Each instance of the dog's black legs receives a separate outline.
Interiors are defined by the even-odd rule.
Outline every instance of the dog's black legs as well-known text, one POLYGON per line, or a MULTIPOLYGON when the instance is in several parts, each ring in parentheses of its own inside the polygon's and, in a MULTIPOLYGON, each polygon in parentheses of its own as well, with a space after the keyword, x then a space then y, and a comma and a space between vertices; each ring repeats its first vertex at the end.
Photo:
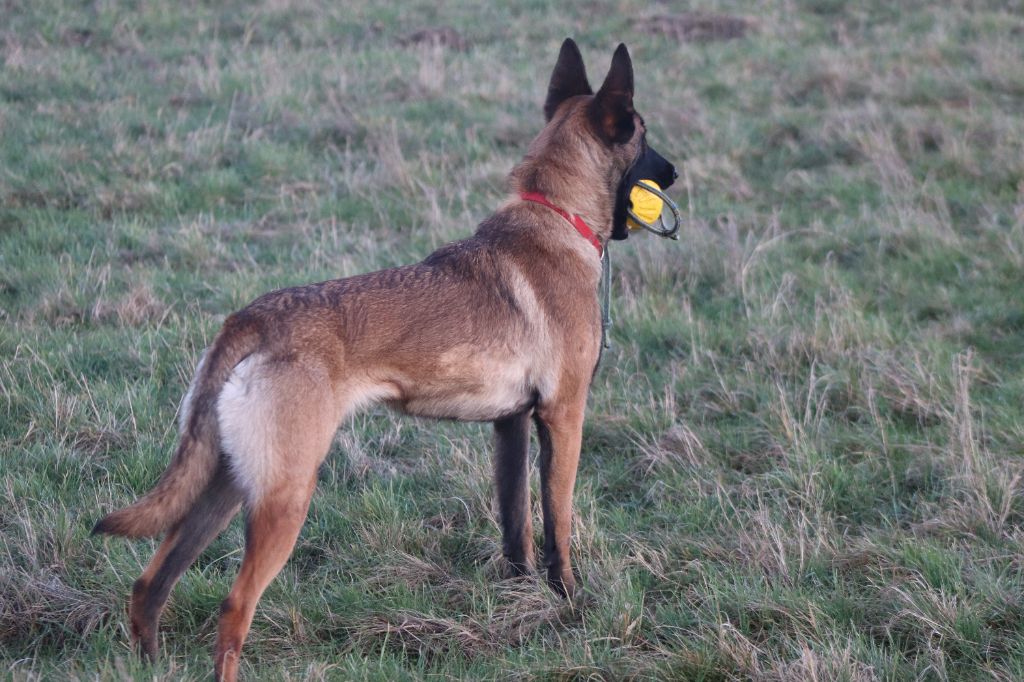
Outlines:
POLYGON ((529 411, 494 422, 496 440, 495 475, 496 490, 503 533, 503 553, 510 563, 515 574, 520 575, 533 571, 534 555, 530 509, 529 468, 529 411))

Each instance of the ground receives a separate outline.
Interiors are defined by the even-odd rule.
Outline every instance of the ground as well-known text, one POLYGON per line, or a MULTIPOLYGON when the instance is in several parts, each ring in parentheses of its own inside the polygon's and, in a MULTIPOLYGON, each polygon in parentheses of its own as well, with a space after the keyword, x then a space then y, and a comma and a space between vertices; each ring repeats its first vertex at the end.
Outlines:
POLYGON ((263 3, 64 3, 0 2, 0 558, 0 671, 16 679, 206 679, 218 605, 239 567, 242 532, 237 522, 212 545, 173 593, 162 628, 163 657, 153 668, 131 656, 125 627, 124 602, 154 543, 89 537, 94 520, 147 490, 167 462, 175 441, 174 417, 199 354, 227 314, 266 290, 416 261, 447 241, 467 235, 505 196, 504 178, 540 127, 547 79, 564 36, 579 41, 593 81, 601 80, 617 42, 628 43, 636 66, 637 107, 648 123, 651 143, 682 170, 673 190, 687 217, 678 243, 643 236, 613 244, 615 327, 587 409, 573 550, 583 595, 570 606, 537 581, 504 581, 491 493, 488 425, 439 424, 368 411, 341 428, 293 558, 260 603, 241 672, 248 679, 412 679, 425 678, 897 680, 1024 679, 1024 415, 1024 20, 1019 3, 786 0, 649 5, 629 0, 494 6, 490 3, 267 2, 263 3))

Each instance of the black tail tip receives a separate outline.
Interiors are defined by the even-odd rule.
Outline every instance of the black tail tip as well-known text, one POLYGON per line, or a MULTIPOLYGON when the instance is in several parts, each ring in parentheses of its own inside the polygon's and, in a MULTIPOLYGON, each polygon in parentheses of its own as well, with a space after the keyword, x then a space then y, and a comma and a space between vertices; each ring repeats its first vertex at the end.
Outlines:
POLYGON ((107 517, 104 517, 95 523, 90 533, 91 536, 110 534, 111 530, 107 521, 107 517))

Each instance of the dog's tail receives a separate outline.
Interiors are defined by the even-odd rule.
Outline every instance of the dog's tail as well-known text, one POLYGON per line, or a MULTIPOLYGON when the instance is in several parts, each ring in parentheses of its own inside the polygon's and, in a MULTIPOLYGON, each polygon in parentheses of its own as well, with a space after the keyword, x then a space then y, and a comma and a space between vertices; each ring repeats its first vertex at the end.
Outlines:
POLYGON ((188 411, 182 424, 180 442, 171 462, 152 489, 132 505, 113 512, 99 520, 92 530, 92 534, 108 534, 129 537, 152 537, 171 527, 181 519, 206 487, 216 471, 220 455, 219 433, 216 410, 217 399, 233 368, 259 346, 261 336, 256 325, 244 312, 230 316, 197 371, 193 387, 186 399, 182 409, 188 411))

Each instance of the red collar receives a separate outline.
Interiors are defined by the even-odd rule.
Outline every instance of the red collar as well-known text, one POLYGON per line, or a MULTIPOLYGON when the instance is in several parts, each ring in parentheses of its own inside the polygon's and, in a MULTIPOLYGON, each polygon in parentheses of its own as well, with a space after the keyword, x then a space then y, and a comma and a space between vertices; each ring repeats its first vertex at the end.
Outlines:
POLYGON ((550 202, 544 195, 538 192, 522 192, 519 197, 524 200, 538 203, 549 207, 573 225, 573 227, 597 249, 599 257, 603 255, 603 247, 600 240, 593 231, 579 215, 571 214, 550 202))

